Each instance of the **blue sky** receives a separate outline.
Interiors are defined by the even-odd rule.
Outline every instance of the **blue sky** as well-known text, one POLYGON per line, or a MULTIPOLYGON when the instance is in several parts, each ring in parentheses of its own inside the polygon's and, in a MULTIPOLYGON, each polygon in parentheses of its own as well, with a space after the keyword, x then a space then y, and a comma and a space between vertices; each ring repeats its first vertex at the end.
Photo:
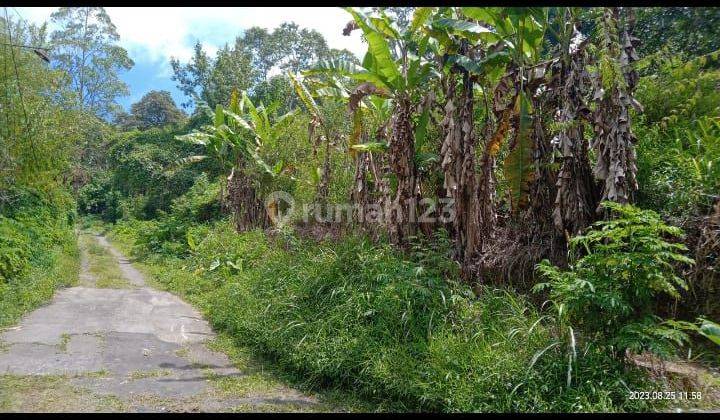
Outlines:
MULTIPOLYGON (((365 47, 357 30, 349 37, 342 36, 342 29, 350 18, 348 13, 338 8, 287 8, 153 8, 107 7, 106 11, 115 25, 120 36, 120 45, 127 49, 136 66, 120 75, 130 88, 130 95, 119 99, 120 104, 126 109, 150 90, 169 90, 178 105, 187 100, 177 89, 172 79, 170 58, 175 57, 184 63, 190 59, 195 41, 200 40, 205 51, 212 55, 225 43, 230 43, 247 28, 258 26, 271 30, 284 22, 294 22, 302 27, 315 29, 323 35, 331 48, 347 48, 360 57, 364 52, 365 47)), ((51 13, 58 8, 38 7, 18 7, 13 9, 25 19, 38 24, 48 21, 51 13)))
POLYGON ((151 90, 166 90, 170 92, 179 108, 181 103, 187 101, 184 96, 176 87, 175 82, 171 80, 170 76, 159 73, 157 63, 142 60, 136 62, 134 67, 129 71, 122 74, 121 79, 127 83, 130 88, 130 95, 120 98, 118 102, 128 111, 131 104, 136 102, 146 93, 151 90))

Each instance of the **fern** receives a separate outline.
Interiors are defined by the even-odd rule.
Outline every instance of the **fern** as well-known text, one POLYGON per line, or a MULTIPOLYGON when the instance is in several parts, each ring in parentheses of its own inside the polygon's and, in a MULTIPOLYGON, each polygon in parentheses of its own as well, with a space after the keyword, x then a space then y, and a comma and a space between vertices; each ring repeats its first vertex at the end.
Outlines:
POLYGON ((683 244, 667 242, 664 237, 680 237, 684 234, 680 228, 665 224, 656 212, 611 202, 604 202, 602 206, 612 212, 613 219, 598 222, 585 234, 570 239, 571 261, 569 269, 564 270, 552 265, 546 260, 537 265, 538 272, 549 282, 536 285, 534 291, 550 290, 550 298, 557 310, 563 312, 562 319, 581 328, 588 337, 613 347, 620 356, 627 349, 637 352, 645 350, 664 356, 669 355, 675 346, 683 343, 688 337, 673 324, 664 322, 652 314, 656 297, 662 294, 679 297, 679 290, 688 288, 686 282, 674 272, 679 264, 694 264, 693 260, 683 254, 688 250, 683 244))

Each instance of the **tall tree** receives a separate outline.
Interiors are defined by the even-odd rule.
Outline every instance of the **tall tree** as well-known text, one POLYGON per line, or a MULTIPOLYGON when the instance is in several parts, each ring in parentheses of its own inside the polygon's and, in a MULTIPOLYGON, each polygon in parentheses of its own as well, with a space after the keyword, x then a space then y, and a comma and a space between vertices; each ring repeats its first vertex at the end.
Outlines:
POLYGON ((231 48, 226 45, 218 51, 209 77, 210 84, 211 88, 207 95, 211 95, 210 103, 227 105, 234 90, 243 91, 251 88, 258 72, 257 70, 252 67, 252 56, 247 50, 240 48, 231 48))
POLYGON ((117 97, 128 95, 128 86, 118 77, 121 70, 129 70, 134 64, 125 49, 118 45, 119 37, 115 26, 103 7, 63 7, 51 15, 51 19, 59 28, 53 32, 51 38, 53 49, 52 58, 57 67, 67 72, 71 78, 71 88, 76 92, 80 109, 94 113, 102 117, 107 117, 118 109, 116 102, 117 97))
POLYGON ((177 124, 183 122, 186 117, 185 113, 178 109, 171 95, 168 91, 157 91, 153 90, 144 95, 141 100, 131 105, 131 114, 124 120, 123 125, 128 128, 135 128, 145 129, 153 127, 159 127, 171 124, 177 124))
POLYGON ((242 36, 237 37, 233 46, 227 45, 220 49, 214 58, 210 57, 203 51, 200 43, 196 43, 193 57, 184 65, 176 58, 170 59, 174 74, 173 79, 184 94, 191 98, 188 102, 182 103, 183 107, 191 106, 195 97, 205 102, 212 108, 219 104, 227 105, 233 89, 246 90, 255 100, 260 99, 257 93, 273 91, 280 87, 285 90, 290 86, 289 81, 274 79, 277 74, 289 71, 296 73, 311 66, 320 60, 338 57, 354 57, 348 50, 329 49, 324 38, 319 32, 300 27, 293 23, 284 23, 271 32, 263 28, 253 27, 245 31, 242 36))
POLYGON ((177 88, 188 97, 188 101, 181 104, 183 108, 189 108, 194 102, 194 98, 196 97, 208 103, 209 105, 214 106, 207 96, 210 91, 210 75, 212 67, 211 60, 202 48, 202 44, 199 41, 195 43, 193 55, 189 63, 183 65, 177 58, 172 57, 170 62, 173 70, 172 80, 177 82, 177 88))
POLYGON ((668 47, 670 53, 683 53, 691 56, 704 54, 720 49, 720 8, 714 7, 650 7, 646 8, 637 8, 637 23, 634 29, 635 35, 644 41, 636 48, 641 56, 647 55, 655 52, 664 46, 668 47))
POLYGON ((277 59, 274 64, 284 71, 288 70, 294 73, 298 72, 302 69, 306 69, 319 60, 327 57, 328 53, 328 49, 326 41, 322 35, 315 30, 309 30, 306 28, 300 29, 298 25, 294 23, 283 23, 273 31, 271 41, 274 45, 278 53, 277 59))
POLYGON ((47 38, 45 25, 38 26, 19 23, 10 19, 7 13, 2 13, 0 20, 0 60, 3 64, 0 68, 0 85, 4 93, 0 96, 0 209, 13 200, 18 187, 28 187, 49 192, 65 181, 73 159, 77 157, 74 147, 80 137, 78 129, 79 118, 72 105, 65 76, 62 72, 49 67, 33 52, 17 45, 45 45, 47 38))

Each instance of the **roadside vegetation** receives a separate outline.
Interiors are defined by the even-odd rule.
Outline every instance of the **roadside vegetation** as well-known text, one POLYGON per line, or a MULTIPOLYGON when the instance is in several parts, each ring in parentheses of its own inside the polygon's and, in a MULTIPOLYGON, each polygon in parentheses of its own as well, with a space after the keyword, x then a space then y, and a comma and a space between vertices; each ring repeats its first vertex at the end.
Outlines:
MULTIPOLYGON (((720 52, 709 34, 718 15, 710 9, 689 13, 685 8, 348 8, 348 22, 338 22, 339 33, 362 32, 368 47, 362 61, 347 51, 330 49, 319 33, 287 23, 272 31, 252 27, 211 58, 199 43, 189 64, 173 60, 174 80, 189 99, 183 112, 162 91, 149 94, 108 124, 109 108, 90 103, 72 108, 78 135, 47 153, 65 152, 66 160, 48 159, 46 170, 66 177, 36 176, 27 142, 11 147, 13 183, 0 184, 0 249, 0 304, 9 307, 4 325, 51 295, 53 288, 71 282, 78 265, 73 226, 79 212, 84 230, 103 232, 149 276, 151 284, 180 295, 203 311, 229 348, 259 356, 300 386, 355 399, 360 410, 464 412, 622 412, 712 409, 720 408, 720 309, 717 283, 720 246, 720 52), (687 400, 632 398, 634 391, 702 392, 702 398, 687 400), (44 266, 64 273, 47 284, 32 274, 44 266), (443 200, 453 200, 454 217, 441 218, 443 200), (269 194, 280 191, 290 194, 295 206, 269 194), (340 219, 333 206, 350 204, 351 210, 340 219), (42 191, 33 202, 19 191, 42 191), (422 213, 433 217, 418 223, 407 221, 422 213), (394 211, 372 218, 390 202, 394 211), (53 252, 31 251, 35 242, 53 252)), ((88 235, 80 235, 81 246, 97 260, 112 257, 88 235)), ((95 272, 99 286, 118 287, 111 272, 95 272)), ((115 50, 116 69, 132 64, 115 50)), ((57 19, 73 19, 73 13, 63 8, 57 19)), ((246 383, 224 383, 217 386, 242 387, 246 383)))

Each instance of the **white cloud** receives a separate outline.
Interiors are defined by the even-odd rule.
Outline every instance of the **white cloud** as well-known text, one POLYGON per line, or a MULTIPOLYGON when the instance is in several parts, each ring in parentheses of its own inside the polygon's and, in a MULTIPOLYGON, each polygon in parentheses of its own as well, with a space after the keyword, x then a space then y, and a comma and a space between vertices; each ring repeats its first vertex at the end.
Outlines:
MULTIPOLYGON (((323 7, 231 8, 174 8, 168 7, 152 8, 108 7, 106 10, 117 28, 123 45, 135 61, 145 61, 158 64, 162 75, 170 75, 169 58, 174 57, 186 62, 191 56, 193 45, 199 39, 208 53, 212 54, 225 43, 231 43, 244 30, 254 26, 259 26, 270 30, 285 22, 295 22, 301 27, 315 29, 323 35, 331 48, 346 48, 361 57, 365 50, 363 43, 357 30, 350 37, 342 36, 342 29, 350 18, 349 14, 338 8, 323 7)), ((25 18, 37 24, 49 20, 50 15, 56 8, 25 7, 16 9, 25 18)))

